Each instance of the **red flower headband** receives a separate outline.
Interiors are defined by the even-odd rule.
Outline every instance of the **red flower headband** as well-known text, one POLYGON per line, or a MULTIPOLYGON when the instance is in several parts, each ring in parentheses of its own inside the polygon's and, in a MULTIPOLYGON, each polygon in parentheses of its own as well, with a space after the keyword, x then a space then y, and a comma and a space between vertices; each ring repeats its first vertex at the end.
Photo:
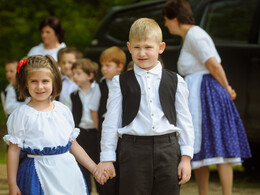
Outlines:
POLYGON ((23 59, 25 60, 20 60, 20 62, 18 64, 17 69, 17 73, 19 73, 21 67, 26 65, 27 61, 27 58, 23 59))

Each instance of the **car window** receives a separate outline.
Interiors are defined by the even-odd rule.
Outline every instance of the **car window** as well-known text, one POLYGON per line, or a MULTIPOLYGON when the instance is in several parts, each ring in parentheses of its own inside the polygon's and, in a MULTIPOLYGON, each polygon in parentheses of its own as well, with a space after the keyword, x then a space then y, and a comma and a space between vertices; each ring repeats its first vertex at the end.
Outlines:
POLYGON ((249 0, 245 1, 237 0, 224 0, 226 1, 214 2, 209 4, 204 14, 203 18, 201 22, 201 26, 211 35, 215 42, 223 42, 244 43, 248 43, 250 34, 251 27, 254 15, 255 10, 258 0, 249 0))
POLYGON ((129 30, 133 22, 137 19, 143 17, 147 17, 152 18, 157 21, 161 28, 163 32, 163 38, 165 42, 169 45, 170 44, 174 45, 175 44, 179 44, 180 40, 176 37, 173 37, 173 36, 169 34, 168 30, 164 25, 164 19, 162 15, 162 4, 158 4, 160 5, 144 7, 136 9, 132 9, 127 11, 119 12, 117 13, 109 26, 107 33, 107 38, 111 40, 120 44, 120 43, 125 45, 126 41, 128 41, 128 36, 129 30))

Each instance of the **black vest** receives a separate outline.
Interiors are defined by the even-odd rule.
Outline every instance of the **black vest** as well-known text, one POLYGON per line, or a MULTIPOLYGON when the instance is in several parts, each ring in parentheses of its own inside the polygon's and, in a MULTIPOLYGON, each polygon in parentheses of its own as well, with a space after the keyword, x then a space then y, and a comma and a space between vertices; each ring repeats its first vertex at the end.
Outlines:
POLYGON ((74 92, 70 95, 72 103, 72 112, 76 128, 77 126, 78 128, 78 126, 80 122, 82 117, 82 113, 83 111, 82 106, 83 106, 79 96, 79 92, 78 90, 74 92))
MULTIPOLYGON (((122 107, 122 127, 129 125, 133 121, 137 114, 139 109, 141 97, 141 90, 138 82, 136 78, 133 70, 122 73, 119 78, 120 80, 120 86, 123 98, 122 107)), ((175 97, 177 86, 178 81, 176 73, 168 70, 162 69, 162 75, 159 87, 159 96, 162 109, 168 121, 172 124, 176 125, 176 116, 175 101, 175 97)))
POLYGON ((100 89, 101 93, 100 104, 99 103, 98 116, 99 120, 98 129, 101 130, 102 128, 102 124, 104 120, 104 119, 103 115, 105 114, 107 110, 106 106, 107 104, 108 94, 109 90, 108 92, 108 87, 106 83, 106 79, 103 79, 99 84, 100 89))

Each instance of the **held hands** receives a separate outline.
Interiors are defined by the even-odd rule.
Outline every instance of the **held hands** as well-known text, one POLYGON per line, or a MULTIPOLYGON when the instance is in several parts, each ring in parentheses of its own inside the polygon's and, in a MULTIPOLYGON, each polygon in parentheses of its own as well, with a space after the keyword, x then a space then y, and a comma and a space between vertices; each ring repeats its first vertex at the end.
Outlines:
POLYGON ((115 170, 114 167, 113 162, 109 161, 105 161, 107 162, 100 162, 97 166, 95 170, 94 169, 93 174, 96 180, 102 185, 104 185, 106 181, 110 178, 111 179, 116 176, 115 170))
POLYGON ((181 160, 178 167, 178 177, 180 180, 178 184, 184 184, 190 180, 191 176, 191 168, 190 159, 192 159, 188 156, 184 155, 181 158, 181 160))

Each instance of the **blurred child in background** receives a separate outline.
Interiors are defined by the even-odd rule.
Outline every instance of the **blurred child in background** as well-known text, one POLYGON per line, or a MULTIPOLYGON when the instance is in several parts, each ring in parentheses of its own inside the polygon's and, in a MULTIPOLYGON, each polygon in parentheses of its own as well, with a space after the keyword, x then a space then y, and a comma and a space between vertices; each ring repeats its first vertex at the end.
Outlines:
MULTIPOLYGON (((103 76, 101 79, 99 86, 100 88, 100 97, 96 96, 97 97, 95 98, 100 100, 98 111, 93 105, 95 104, 91 103, 90 107, 93 119, 95 121, 96 127, 98 127, 99 132, 101 137, 102 126, 105 116, 107 110, 106 106, 108 97, 109 89, 111 86, 113 77, 120 74, 124 69, 124 67, 126 63, 126 55, 124 51, 118 47, 114 46, 109 48, 108 48, 101 53, 100 58, 101 68, 101 72, 103 76)), ((100 195, 117 195, 119 192, 119 174, 117 174, 117 176, 110 180, 108 180, 104 186, 101 186, 100 193, 100 195)), ((118 163, 116 162, 115 161, 115 166, 117 170, 117 173, 119 173, 118 163)), ((120 145, 119 143, 118 146, 120 145)))
POLYGON ((14 59, 13 60, 9 60, 5 65, 6 80, 7 79, 9 83, 9 84, 1 94, 1 97, 2 103, 6 116, 9 116, 14 110, 15 109, 22 104, 24 104, 24 99, 19 99, 16 92, 14 88, 16 73, 16 69, 18 64, 18 60, 14 59))
MULTIPOLYGON (((80 128, 80 133, 78 137, 77 136, 77 141, 81 147, 85 150, 92 159, 97 163, 99 162, 99 141, 98 132, 95 126, 90 113, 89 105, 90 101, 95 102, 96 107, 98 107, 99 103, 98 99, 96 97, 99 92, 99 87, 95 80, 96 76, 98 72, 98 64, 86 58, 82 58, 77 60, 72 66, 72 70, 73 74, 74 82, 78 85, 79 89, 75 91, 66 97, 64 104, 67 105, 72 112, 76 127, 80 128)), ((87 183, 88 188, 90 193, 92 190, 91 180, 90 177, 90 172, 83 166, 79 164, 79 165, 87 183)))
POLYGON ((78 50, 76 48, 72 48, 68 47, 69 48, 64 48, 58 51, 58 64, 61 70, 62 78, 62 90, 60 96, 56 99, 58 100, 63 103, 64 103, 66 97, 68 96, 74 91, 78 89, 78 87, 73 80, 73 74, 71 68, 72 68, 72 64, 78 59, 82 58, 82 53, 78 50))

